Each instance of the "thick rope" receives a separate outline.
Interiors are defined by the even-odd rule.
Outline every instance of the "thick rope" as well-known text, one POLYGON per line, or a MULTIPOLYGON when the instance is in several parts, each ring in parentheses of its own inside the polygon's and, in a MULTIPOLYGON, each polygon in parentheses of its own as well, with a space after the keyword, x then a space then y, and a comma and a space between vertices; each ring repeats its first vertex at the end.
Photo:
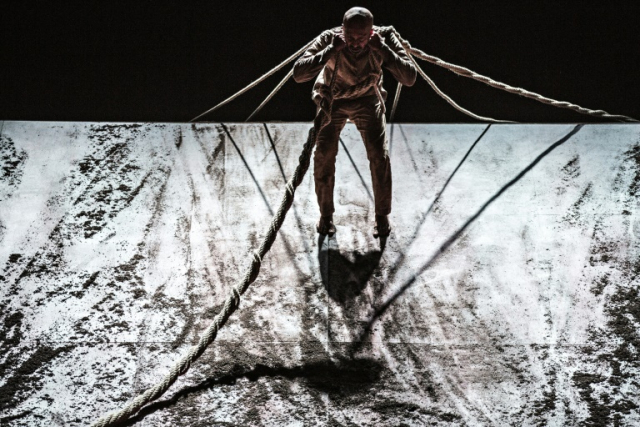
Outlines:
POLYGON ((603 118, 612 119, 628 122, 636 122, 639 120, 623 115, 619 115, 611 114, 603 110, 591 110, 569 102, 563 101, 558 101, 524 89, 508 85, 504 83, 498 82, 490 78, 474 72, 466 68, 450 64, 440 59, 426 54, 418 49, 412 48, 411 52, 413 55, 448 69, 459 75, 479 81, 492 87, 535 100, 541 103, 561 108, 569 109, 582 114, 603 118))
POLYGON ((280 64, 275 67, 271 70, 235 94, 221 102, 215 106, 201 114, 190 120, 190 122, 194 122, 203 116, 209 113, 230 102, 254 87, 275 73, 294 60, 308 49, 315 41, 315 39, 308 43, 303 47, 280 64))
POLYGON ((437 94, 441 97, 447 102, 459 111, 469 116, 478 120, 483 121, 497 123, 512 123, 514 122, 503 120, 499 120, 487 117, 480 116, 460 106, 447 95, 442 92, 428 76, 421 68, 416 62, 414 58, 410 54, 409 57, 411 61, 412 61, 418 72, 427 82, 437 94))
MULTIPOLYGON (((104 416, 95 422, 91 427, 105 427, 120 423, 127 419, 137 412, 145 405, 162 396, 177 379, 188 371, 192 363, 196 361, 210 344, 214 341, 219 331, 239 306, 241 296, 256 279, 259 273, 262 261, 274 242, 294 199, 296 189, 302 181, 308 169, 312 152, 317 142, 318 135, 330 122, 333 103, 330 100, 327 110, 318 109, 314 125, 309 132, 307 140, 299 157, 299 163, 292 177, 285 186, 286 190, 276 214, 272 219, 270 226, 257 252, 254 252, 251 264, 242 281, 232 288, 231 293, 227 298, 221 311, 205 331, 199 342, 188 351, 171 369, 169 373, 158 383, 141 394, 119 411, 104 416), (317 120, 321 120, 320 125, 317 120)), ((332 90, 335 84, 335 75, 331 83, 332 90)), ((337 57, 336 68, 339 62, 340 56, 337 57)))
POLYGON ((289 72, 273 90, 265 99, 254 111, 245 121, 246 122, 250 121, 273 97, 284 85, 293 74, 293 67, 289 72))
POLYGON ((429 55, 419 49, 412 47, 407 40, 403 39, 393 27, 384 27, 383 31, 394 34, 409 53, 414 56, 449 70, 459 75, 479 81, 492 87, 535 100, 541 103, 561 108, 569 109, 579 113, 597 117, 617 120, 629 122, 637 122, 638 120, 627 116, 611 114, 603 110, 593 110, 585 108, 575 104, 564 101, 558 101, 524 89, 508 85, 494 80, 488 77, 484 76, 464 67, 452 64, 434 56, 429 55))
POLYGON ((169 373, 161 381, 138 396, 120 411, 109 414, 96 421, 92 426, 97 427, 103 427, 113 425, 127 419, 138 411, 145 405, 157 399, 164 394, 171 385, 175 383, 179 376, 184 375, 188 370, 193 362, 197 360, 215 339, 219 331, 238 307, 240 302, 240 297, 257 278, 264 257, 270 249, 293 201, 296 189, 301 182, 309 166, 311 153, 315 145, 317 136, 314 127, 310 131, 302 152, 299 158, 299 163, 292 177, 286 185, 286 190, 283 198, 258 251, 254 252, 251 264, 243 279, 232 289, 224 304, 222 311, 216 316, 197 344, 192 347, 171 369, 169 373))

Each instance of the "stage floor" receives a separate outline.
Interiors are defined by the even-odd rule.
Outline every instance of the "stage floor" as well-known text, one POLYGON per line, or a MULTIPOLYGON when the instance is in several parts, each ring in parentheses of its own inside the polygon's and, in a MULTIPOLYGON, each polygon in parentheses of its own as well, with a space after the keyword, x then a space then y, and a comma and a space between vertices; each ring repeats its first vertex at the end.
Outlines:
MULTIPOLYGON (((640 209, 640 124, 462 125, 396 124, 388 126, 393 176, 392 234, 385 243, 373 237, 373 192, 365 151, 358 131, 349 123, 342 134, 336 174, 336 236, 323 239, 314 231, 318 213, 310 167, 276 241, 237 311, 203 355, 167 393, 124 425, 144 426, 263 425, 267 426, 580 425, 640 425, 640 209)), ((81 426, 115 410, 164 376, 215 317, 231 288, 242 277, 275 212, 307 136, 310 123, 222 124, 19 122, 0 122, 0 424, 20 426, 81 426)))

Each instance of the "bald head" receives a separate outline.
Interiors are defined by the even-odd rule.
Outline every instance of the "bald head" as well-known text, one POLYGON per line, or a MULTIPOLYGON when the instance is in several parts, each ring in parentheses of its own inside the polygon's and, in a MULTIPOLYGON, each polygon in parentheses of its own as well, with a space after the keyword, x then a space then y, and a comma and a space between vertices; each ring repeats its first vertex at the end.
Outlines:
POLYGON ((350 52, 354 54, 358 54, 363 51, 373 33, 373 16, 369 10, 361 7, 353 7, 345 13, 342 26, 343 38, 350 52))
POLYGON ((371 12, 367 9, 362 7, 353 7, 346 12, 343 18, 343 25, 355 28, 369 27, 373 26, 373 16, 371 12))

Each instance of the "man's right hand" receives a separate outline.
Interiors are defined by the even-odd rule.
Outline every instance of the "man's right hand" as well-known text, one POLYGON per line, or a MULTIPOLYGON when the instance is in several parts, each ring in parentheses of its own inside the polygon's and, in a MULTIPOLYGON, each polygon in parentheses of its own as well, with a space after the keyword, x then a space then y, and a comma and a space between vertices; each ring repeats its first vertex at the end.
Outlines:
POLYGON ((346 45, 346 43, 344 39, 342 34, 334 34, 332 41, 332 45, 333 45, 336 52, 340 52, 346 45))

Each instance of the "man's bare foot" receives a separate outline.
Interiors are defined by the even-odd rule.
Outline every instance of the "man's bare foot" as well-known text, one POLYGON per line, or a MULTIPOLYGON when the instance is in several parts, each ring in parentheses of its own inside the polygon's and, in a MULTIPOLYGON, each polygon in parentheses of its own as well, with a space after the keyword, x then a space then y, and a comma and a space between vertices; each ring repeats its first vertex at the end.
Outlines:
POLYGON ((387 215, 376 215, 376 217, 373 236, 376 238, 381 237, 388 237, 391 231, 391 227, 387 215))
POLYGON ((334 227, 332 216, 323 216, 322 215, 316 227, 318 234, 333 236, 336 231, 335 225, 334 227))

